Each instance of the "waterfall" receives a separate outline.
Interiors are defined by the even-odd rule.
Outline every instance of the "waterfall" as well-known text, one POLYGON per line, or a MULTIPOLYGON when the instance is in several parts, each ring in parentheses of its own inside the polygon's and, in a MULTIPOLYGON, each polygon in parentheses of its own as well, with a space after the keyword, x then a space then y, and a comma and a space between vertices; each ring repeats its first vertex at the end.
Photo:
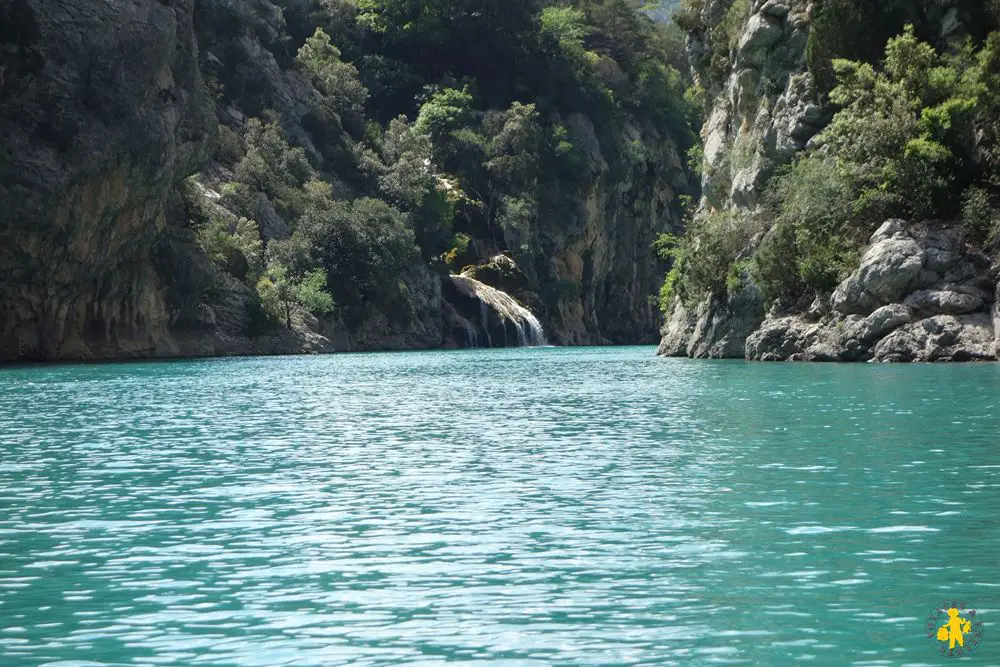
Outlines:
POLYGON ((466 297, 477 299, 481 306, 482 329, 487 334, 488 342, 492 345, 487 325, 488 308, 494 312, 504 324, 510 323, 516 329, 519 346, 543 346, 548 345, 541 323, 531 312, 508 294, 465 275, 451 275, 450 280, 457 290, 466 297))

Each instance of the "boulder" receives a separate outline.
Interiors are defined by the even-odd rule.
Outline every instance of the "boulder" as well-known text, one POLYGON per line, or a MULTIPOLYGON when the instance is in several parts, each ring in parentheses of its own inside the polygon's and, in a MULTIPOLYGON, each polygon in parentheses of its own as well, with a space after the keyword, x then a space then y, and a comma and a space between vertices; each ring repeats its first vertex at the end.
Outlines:
POLYGON ((770 15, 759 13, 752 16, 744 30, 738 46, 739 53, 747 62, 760 67, 766 58, 769 50, 781 39, 783 32, 781 21, 770 15))
POLYGON ((930 316, 938 314, 959 315, 976 311, 982 308, 984 304, 983 299, 975 295, 948 290, 920 290, 909 295, 903 302, 919 316, 930 316))
POLYGON ((906 293, 908 285, 922 272, 926 253, 913 238, 898 238, 894 236, 877 242, 869 248, 862 258, 860 267, 843 283, 837 287, 832 298, 834 309, 844 313, 869 314, 875 307, 900 300, 906 293))
POLYGON ((823 323, 812 323, 800 316, 786 316, 767 320, 749 336, 746 342, 745 355, 747 359, 765 361, 810 360, 835 360, 839 356, 824 339, 828 333, 823 323))
POLYGON ((891 304, 878 309, 863 319, 857 321, 848 328, 843 337, 844 340, 854 340, 866 345, 880 339, 899 327, 912 321, 913 315, 909 307, 902 304, 891 304))
POLYGON ((995 337, 991 317, 986 312, 962 316, 940 315, 918 321, 900 328, 879 342, 873 350, 872 360, 882 362, 966 361, 981 360, 996 360, 995 337))
POLYGON ((788 15, 790 10, 787 4, 786 4, 780 0, 767 0, 760 8, 759 13, 764 15, 773 17, 779 19, 783 19, 788 15))

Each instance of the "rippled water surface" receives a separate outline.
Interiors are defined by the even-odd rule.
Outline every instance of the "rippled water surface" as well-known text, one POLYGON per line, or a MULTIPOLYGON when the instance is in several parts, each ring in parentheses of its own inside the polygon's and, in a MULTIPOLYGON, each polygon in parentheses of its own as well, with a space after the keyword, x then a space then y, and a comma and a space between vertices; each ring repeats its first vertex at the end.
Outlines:
POLYGON ((944 664, 924 632, 925 618, 944 598, 966 599, 988 621, 975 663, 1000 665, 1000 366, 765 365, 657 359, 650 348, 564 349, 559 348, 8 368, 0 370, 0 664, 384 665, 482 661, 500 665, 730 664, 944 664))

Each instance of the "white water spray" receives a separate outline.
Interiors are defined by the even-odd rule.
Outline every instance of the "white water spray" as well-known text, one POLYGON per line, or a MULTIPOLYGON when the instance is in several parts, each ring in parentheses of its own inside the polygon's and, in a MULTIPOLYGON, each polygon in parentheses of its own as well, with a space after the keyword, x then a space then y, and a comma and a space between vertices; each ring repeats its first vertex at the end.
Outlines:
POLYGON ((548 345, 541 323, 530 311, 508 294, 470 277, 462 275, 451 275, 450 279, 457 290, 465 296, 479 300, 481 307, 482 329, 487 335, 489 344, 492 345, 487 326, 487 308, 492 309, 503 322, 512 324, 516 330, 519 346, 543 346, 548 345))

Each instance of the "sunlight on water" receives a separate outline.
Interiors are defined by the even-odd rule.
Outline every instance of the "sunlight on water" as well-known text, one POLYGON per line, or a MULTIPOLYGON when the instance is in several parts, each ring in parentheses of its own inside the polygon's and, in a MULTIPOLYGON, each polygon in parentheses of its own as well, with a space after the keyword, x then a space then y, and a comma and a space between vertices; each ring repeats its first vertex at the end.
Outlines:
POLYGON ((377 665, 480 661, 508 665, 725 664, 933 665, 943 663, 924 631, 926 616, 945 598, 965 599, 983 613, 987 629, 975 662, 1000 665, 1000 434, 1000 366, 866 366, 762 365, 657 359, 650 348, 566 349, 550 348, 11 368, 0 370, 0 665, 62 664, 377 665))

